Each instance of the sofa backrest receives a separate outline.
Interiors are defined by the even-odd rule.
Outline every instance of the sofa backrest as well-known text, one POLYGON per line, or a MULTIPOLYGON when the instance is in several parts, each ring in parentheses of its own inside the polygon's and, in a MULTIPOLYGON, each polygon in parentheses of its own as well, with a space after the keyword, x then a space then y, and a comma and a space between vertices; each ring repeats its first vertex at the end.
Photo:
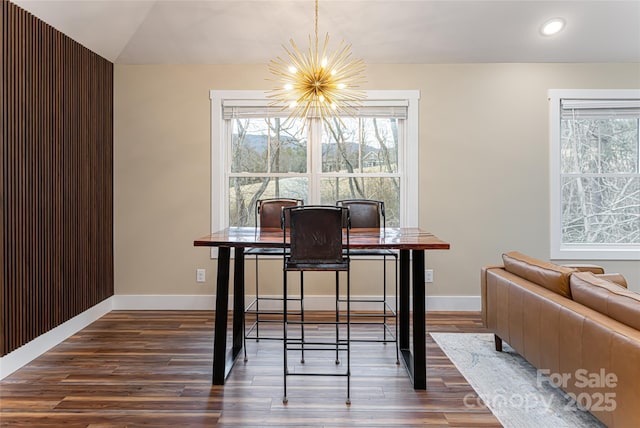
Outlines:
POLYGON ((571 274, 570 283, 571 291, 574 301, 580 303, 609 317, 640 331, 640 294, 635 293, 626 289, 619 285, 597 276, 589 272, 571 274))
POLYGON ((518 252, 514 251, 502 255, 505 270, 528 280, 549 290, 568 298, 571 298, 571 292, 569 283, 570 275, 576 271, 575 269, 561 266, 530 257, 518 252))

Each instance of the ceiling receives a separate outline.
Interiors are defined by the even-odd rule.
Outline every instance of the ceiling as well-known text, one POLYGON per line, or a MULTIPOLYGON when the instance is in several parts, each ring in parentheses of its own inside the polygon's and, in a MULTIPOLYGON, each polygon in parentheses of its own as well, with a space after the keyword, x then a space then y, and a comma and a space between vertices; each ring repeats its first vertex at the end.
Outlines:
MULTIPOLYGON (((353 55, 370 63, 461 63, 494 62, 640 62, 640 0, 607 1, 439 0, 321 0, 319 7, 319 34, 330 33, 333 48, 342 40, 352 44, 353 55), (542 24, 552 17, 563 17, 567 23, 565 30, 554 36, 542 36, 539 31, 542 24)), ((301 48, 306 48, 314 23, 314 0, 211 0, 199 1, 175 0, 11 0, 95 52, 116 63, 127 64, 263 64, 284 53, 282 45, 287 45, 292 37, 301 48)))

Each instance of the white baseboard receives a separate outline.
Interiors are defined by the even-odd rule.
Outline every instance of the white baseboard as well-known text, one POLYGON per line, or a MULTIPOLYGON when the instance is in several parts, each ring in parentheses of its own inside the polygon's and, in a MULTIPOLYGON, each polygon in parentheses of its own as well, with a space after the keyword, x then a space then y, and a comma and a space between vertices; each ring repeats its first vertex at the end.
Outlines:
POLYGON ((0 358, 0 380, 4 378, 41 355, 53 347, 59 344, 71 336, 108 313, 112 310, 112 296, 60 325, 32 340, 19 348, 0 358))
MULTIPOLYGON (((114 295, 55 328, 6 355, 0 359, 0 380, 4 378, 106 314, 113 310, 213 310, 215 306, 215 295, 114 295)), ((481 307, 481 296, 427 296, 426 308, 431 311, 479 311, 481 307)), ((331 296, 317 295, 305 296, 305 310, 333 310, 335 306, 335 301, 331 296)), ((381 303, 369 301, 378 298, 377 296, 352 296, 352 298, 367 299, 369 302, 352 302, 352 310, 364 310, 377 311, 381 310, 381 303)), ((270 302, 260 303, 264 309, 277 308, 270 302)), ((246 302, 250 302, 253 296, 247 295, 246 302)), ((230 296, 229 308, 232 308, 232 296, 230 296)), ((387 299, 393 304, 393 295, 387 299)))
MULTIPOLYGON (((113 297, 113 310, 212 310, 215 306, 215 295, 117 295, 113 297)), ((440 311, 479 311, 481 307, 481 296, 427 296, 427 310, 440 311)), ((312 310, 333 310, 335 306, 334 300, 331 296, 319 295, 306 295, 305 300, 305 309, 312 310)), ((352 296, 352 298, 365 299, 370 302, 352 302, 352 310, 380 310, 381 303, 371 302, 379 296, 352 296)), ((276 302, 265 301, 260 303, 264 309, 275 309, 279 307, 276 302)), ((253 295, 247 295, 244 301, 248 303, 253 299, 253 295)), ((233 296, 229 297, 229 308, 232 308, 233 296)), ((387 299, 393 304, 393 295, 387 299)), ((276 296, 262 296, 266 297, 278 297, 276 296)))
MULTIPOLYGON (((116 310, 213 310, 215 307, 215 295, 115 295, 113 309, 116 310)), ((306 310, 333 310, 335 307, 335 300, 332 296, 316 295, 306 295, 304 304, 306 310)), ((367 302, 365 303, 355 302, 351 304, 353 310, 381 310, 382 303, 367 302)), ((283 306, 274 301, 261 301, 260 305, 262 309, 278 309, 283 306)), ((249 304, 253 299, 253 295, 246 295, 245 303, 249 304)), ((233 303, 233 295, 230 295, 228 305, 231 310, 233 303)), ((376 296, 357 296, 360 298, 365 298, 372 301, 376 296)), ((265 296, 261 297, 275 298, 278 296, 265 296)))
POLYGON ((426 307, 428 311, 452 311, 456 312, 477 311, 481 311, 481 296, 427 296, 426 307))
MULTIPOLYGON (((215 295, 114 295, 113 310, 213 310, 215 307, 215 295)), ((230 306, 233 301, 230 300, 230 306)))

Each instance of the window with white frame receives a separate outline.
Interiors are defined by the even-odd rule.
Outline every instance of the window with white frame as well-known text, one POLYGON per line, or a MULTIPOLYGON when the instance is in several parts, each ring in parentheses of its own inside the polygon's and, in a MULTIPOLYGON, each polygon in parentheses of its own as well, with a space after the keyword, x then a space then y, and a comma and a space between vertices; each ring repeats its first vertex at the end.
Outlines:
POLYGON ((279 197, 303 199, 305 204, 332 204, 341 199, 363 198, 381 200, 385 203, 387 226, 417 226, 418 140, 418 91, 370 91, 367 98, 354 117, 333 118, 323 121, 316 118, 306 119, 287 119, 288 112, 272 106, 264 92, 246 91, 211 91, 212 131, 212 231, 229 226, 253 226, 255 222, 255 202, 260 199, 279 197))
POLYGON ((551 258, 556 259, 599 259, 640 260, 640 90, 550 90, 549 94, 550 106, 551 216, 551 258))

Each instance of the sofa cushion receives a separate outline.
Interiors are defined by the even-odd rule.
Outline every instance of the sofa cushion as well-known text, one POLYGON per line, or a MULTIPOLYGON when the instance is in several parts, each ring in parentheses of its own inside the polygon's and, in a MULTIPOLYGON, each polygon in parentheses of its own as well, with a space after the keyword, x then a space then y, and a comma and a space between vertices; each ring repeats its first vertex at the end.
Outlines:
POLYGON ((612 318, 633 328, 640 330, 640 294, 635 293, 617 284, 587 272, 572 274, 570 281, 570 285, 572 296, 575 301, 612 318))
POLYGON ((569 279, 572 273, 577 271, 575 269, 561 266, 530 257, 515 251, 507 253, 502 255, 505 270, 528 280, 549 290, 568 298, 572 298, 569 284, 569 279))
POLYGON ((618 273, 610 273, 606 274, 598 274, 597 277, 607 280, 616 284, 624 288, 628 288, 628 285, 624 276, 618 273))

